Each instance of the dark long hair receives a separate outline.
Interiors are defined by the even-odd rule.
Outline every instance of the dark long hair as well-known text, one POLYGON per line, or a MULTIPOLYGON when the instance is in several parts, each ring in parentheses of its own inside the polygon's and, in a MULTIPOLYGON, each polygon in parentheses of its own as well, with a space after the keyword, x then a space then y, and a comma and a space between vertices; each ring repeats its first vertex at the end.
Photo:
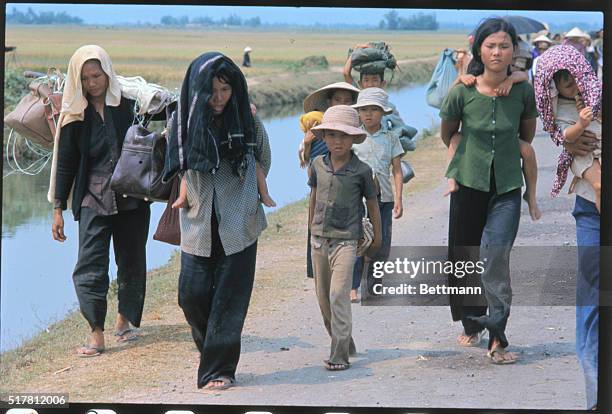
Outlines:
MULTIPOLYGON (((481 22, 476 30, 472 47, 472 59, 468 66, 467 73, 477 76, 484 73, 484 65, 481 58, 480 51, 483 42, 490 35, 501 31, 506 33, 510 36, 514 49, 518 46, 517 36, 514 27, 508 22, 502 18, 496 17, 488 18, 481 22)), ((510 64, 508 67, 508 75, 511 73, 510 64)))

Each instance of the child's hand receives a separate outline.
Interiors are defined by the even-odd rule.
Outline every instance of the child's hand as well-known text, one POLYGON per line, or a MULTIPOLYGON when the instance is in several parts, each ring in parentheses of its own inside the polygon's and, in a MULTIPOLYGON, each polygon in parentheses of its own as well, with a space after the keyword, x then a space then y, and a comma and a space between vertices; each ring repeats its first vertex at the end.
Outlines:
POLYGON ((513 85, 513 80, 509 77, 508 76, 494 91, 497 96, 508 96, 511 90, 513 85))
POLYGON ((579 112, 586 107, 586 106, 583 99, 582 99, 580 95, 576 95, 576 97, 574 98, 576 102, 576 108, 578 112, 579 112))
POLYGON ((585 107, 580 111, 579 116, 579 121, 580 125, 584 128, 587 128, 590 124, 590 123, 593 119, 593 112, 591 107, 585 107))
POLYGON ((403 214, 403 206, 400 200, 399 204, 397 201, 394 205, 393 212, 393 217, 396 219, 400 219, 403 214))
POLYGON ((304 137, 304 143, 309 144, 307 143, 312 143, 315 139, 316 138, 313 132, 309 129, 306 133, 304 137))
POLYGON ((469 87, 469 86, 473 86, 476 82, 476 78, 474 75, 468 74, 464 74, 459 77, 459 82, 469 87))
POLYGON ((255 116, 257 112, 257 110, 256 106, 252 103, 250 103, 250 107, 252 115, 255 116))

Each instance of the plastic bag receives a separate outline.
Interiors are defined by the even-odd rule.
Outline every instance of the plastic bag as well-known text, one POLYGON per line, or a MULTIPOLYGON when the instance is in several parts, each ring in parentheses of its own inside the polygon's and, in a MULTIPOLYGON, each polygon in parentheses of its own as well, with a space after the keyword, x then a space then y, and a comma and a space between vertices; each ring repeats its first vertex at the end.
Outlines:
POLYGON ((454 50, 447 47, 441 54, 430 81, 427 88, 426 95, 427 104, 436 108, 440 108, 443 102, 458 74, 455 66, 455 62, 452 57, 454 50))

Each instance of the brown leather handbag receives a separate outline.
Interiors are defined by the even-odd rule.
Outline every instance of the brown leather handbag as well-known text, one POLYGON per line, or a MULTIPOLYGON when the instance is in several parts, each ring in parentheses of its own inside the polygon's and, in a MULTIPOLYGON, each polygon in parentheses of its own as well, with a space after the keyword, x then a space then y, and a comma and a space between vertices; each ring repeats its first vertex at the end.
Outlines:
POLYGON ((172 186, 168 202, 166 207, 161 217, 156 230, 153 236, 153 239, 174 245, 180 245, 180 237, 181 235, 180 230, 179 209, 172 209, 172 205, 178 198, 180 190, 180 178, 177 174, 170 182, 172 186))
POLYGON ((121 153, 111 179, 111 189, 118 193, 147 201, 168 201, 171 190, 171 182, 166 183, 162 182, 167 145, 165 136, 157 132, 151 132, 141 125, 132 125, 126 133, 121 153))
POLYGON ((29 84, 30 92, 21 99, 13 111, 6 115, 4 119, 5 124, 23 137, 49 150, 53 148, 54 137, 56 129, 56 125, 61 107, 62 94, 59 91, 54 93, 45 81, 35 80, 29 84))

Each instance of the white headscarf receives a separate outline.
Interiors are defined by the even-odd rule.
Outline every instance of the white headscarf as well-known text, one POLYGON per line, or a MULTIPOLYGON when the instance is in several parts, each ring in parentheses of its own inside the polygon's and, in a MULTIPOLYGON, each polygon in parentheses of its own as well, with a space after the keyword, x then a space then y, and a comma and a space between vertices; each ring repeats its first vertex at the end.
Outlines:
POLYGON ((108 77, 108 86, 106 91, 105 102, 106 106, 119 106, 121 98, 121 88, 113 69, 111 60, 107 52, 102 48, 96 45, 87 45, 81 47, 75 51, 69 62, 62 100, 62 106, 58 122, 58 126, 54 138, 54 142, 52 163, 49 190, 47 196, 49 202, 54 203, 59 141, 62 127, 72 122, 84 120, 84 113, 88 103, 83 90, 83 86, 81 80, 81 71, 83 66, 86 61, 94 59, 99 61, 102 69, 108 77))

